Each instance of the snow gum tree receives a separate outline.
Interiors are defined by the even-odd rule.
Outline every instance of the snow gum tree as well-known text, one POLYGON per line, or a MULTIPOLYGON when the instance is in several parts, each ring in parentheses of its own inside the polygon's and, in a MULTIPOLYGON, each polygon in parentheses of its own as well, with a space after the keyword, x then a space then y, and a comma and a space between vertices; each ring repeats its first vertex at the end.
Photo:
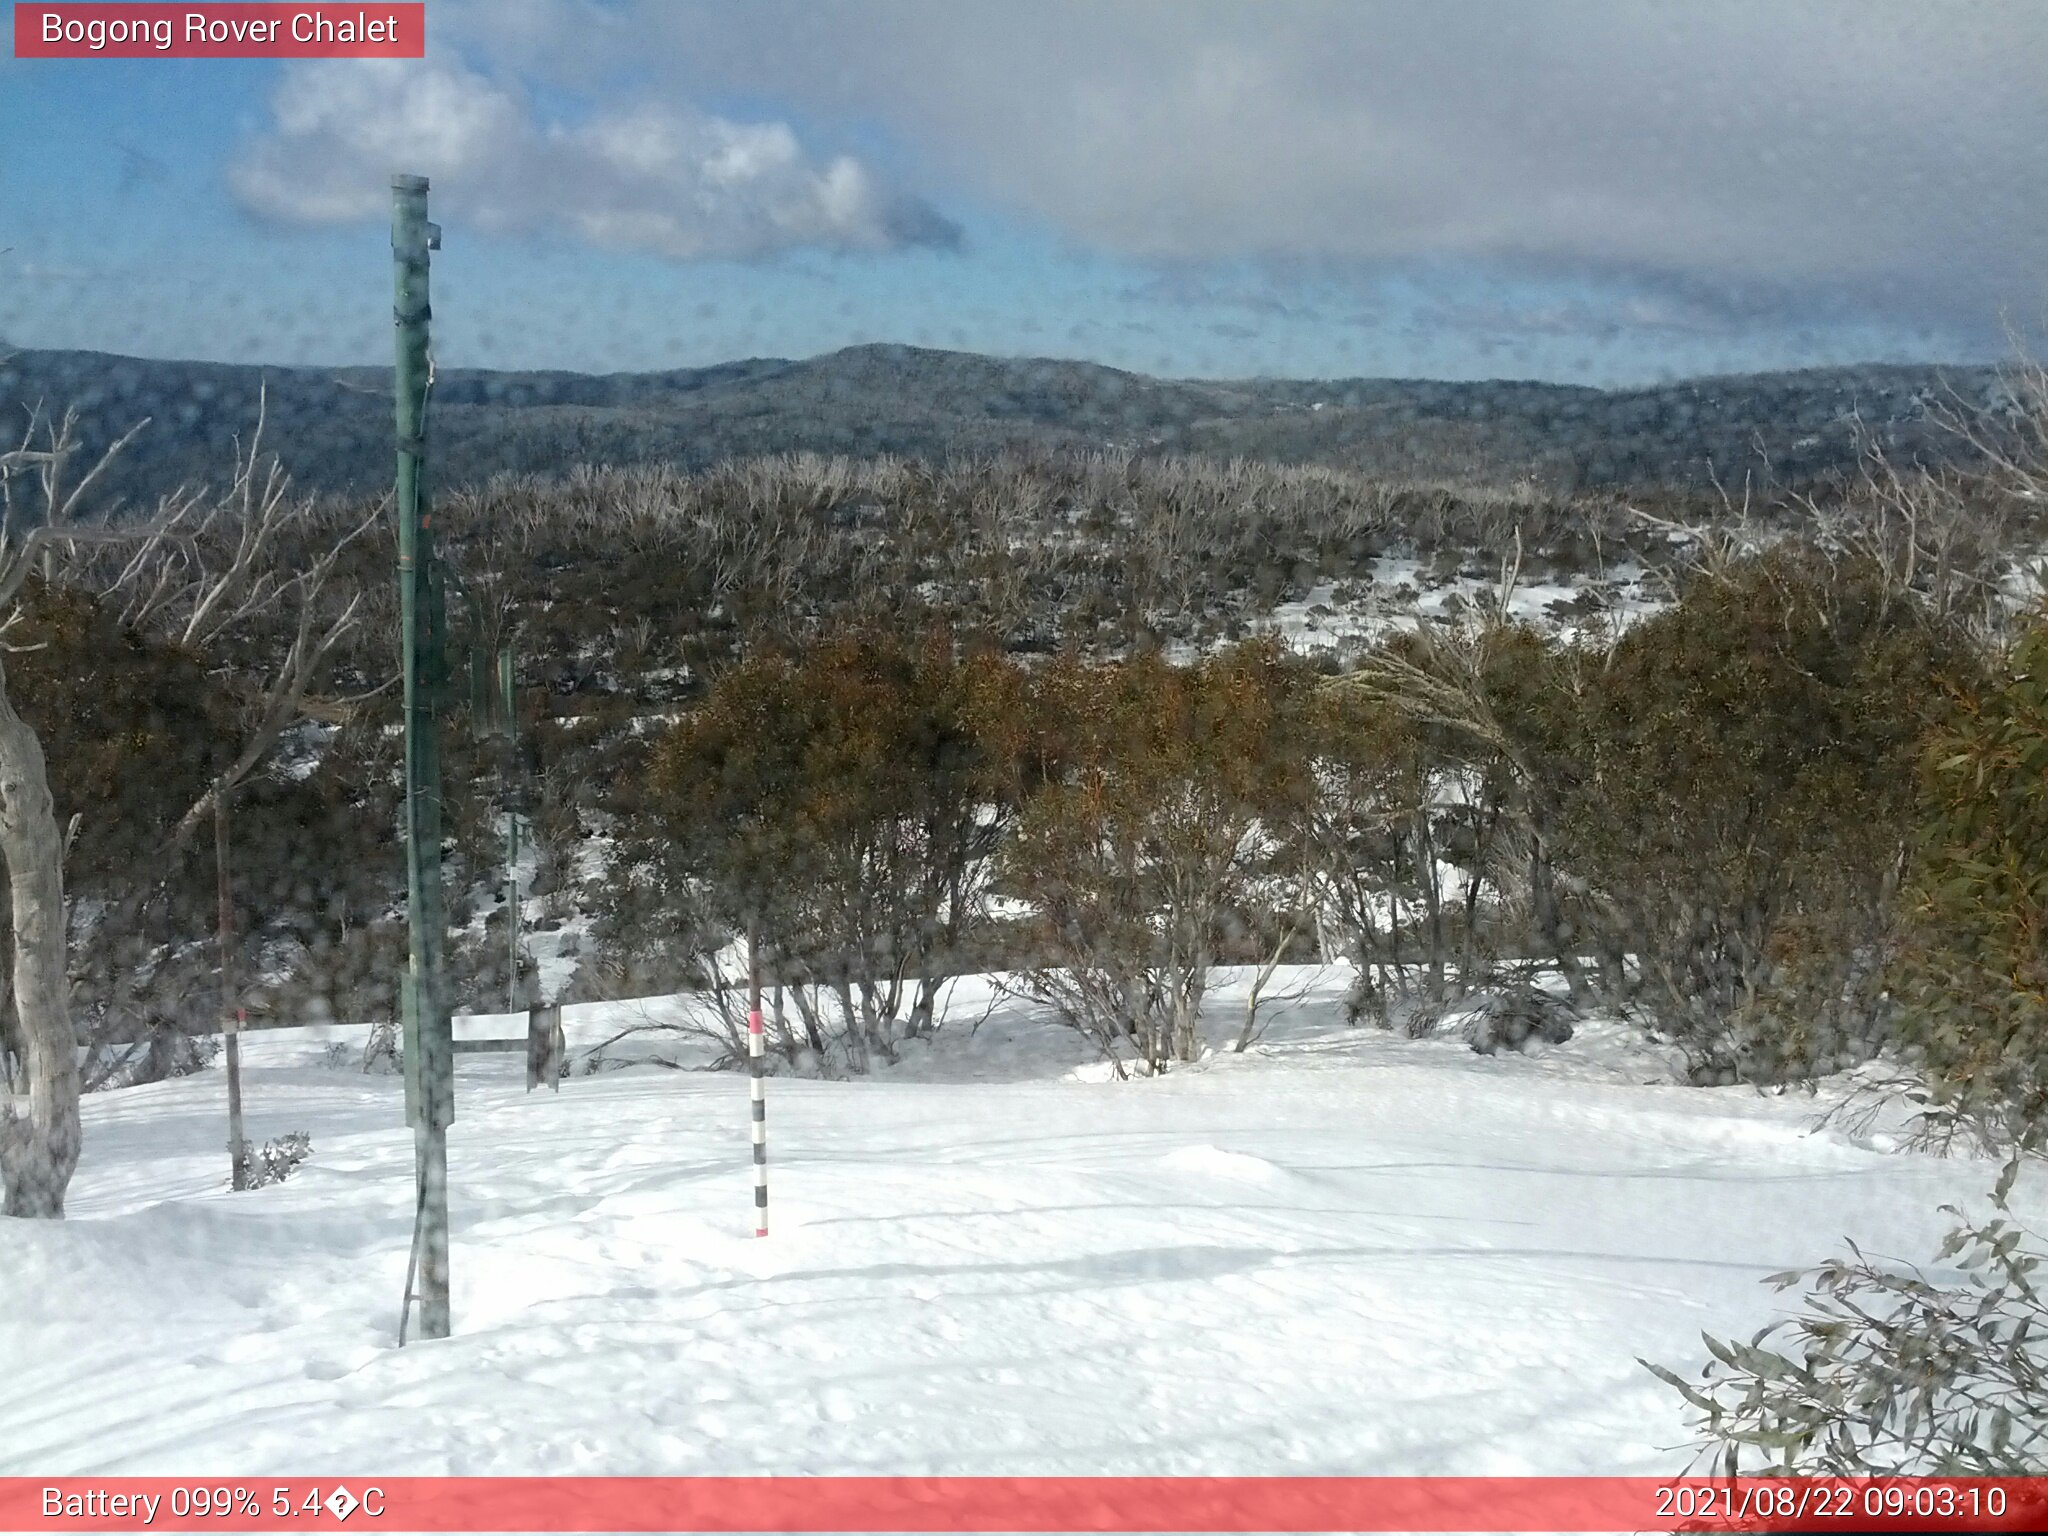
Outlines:
POLYGON ((790 982, 814 1052, 838 1034, 856 1071, 893 1051, 896 1037, 931 1029, 939 985, 976 934, 996 846, 1015 815, 1015 726, 1022 716, 1023 675, 998 653, 961 647, 942 630, 914 640, 875 625, 837 632, 790 653, 758 655, 730 669, 653 753, 646 800, 668 839, 664 859, 671 888, 687 883, 725 932, 757 941, 776 976, 790 982))
MULTIPOLYGON (((1530 892, 1550 892, 1541 785, 1503 723, 1506 679, 1551 662, 1539 636, 1506 625, 1483 623, 1449 635, 1422 633, 1393 637, 1356 670, 1320 690, 1310 719, 1317 790, 1301 828, 1324 921, 1357 970, 1350 1011, 1389 1024, 1395 997, 1413 993, 1409 1027, 1426 1030, 1458 996, 1495 981, 1496 954, 1508 908, 1530 892)), ((1556 925, 1545 908, 1537 925, 1549 933, 1556 925)))
POLYGON ((1688 1403, 1699 1438, 1695 1469, 1712 1475, 2040 1477, 2048 1468, 2048 1302, 2036 1278, 2044 1256, 2038 1235, 2014 1220, 2006 1201, 2020 1164, 2013 1161, 1992 1194, 1993 1216, 1977 1220, 1953 1205, 1941 1208, 1953 1220, 1934 1274, 1868 1256, 1856 1247, 1812 1270, 1770 1277, 1777 1290, 1806 1285, 1805 1306, 1743 1340, 1702 1336, 1710 1358, 1695 1384, 1667 1367, 1641 1362, 1688 1403))
MULTIPOLYGON (((0 1112, 0 1215, 59 1218, 81 1148, 80 1075, 68 993, 63 837, 57 822, 44 751, 36 732, 16 711, 5 686, 4 653, 0 653, 0 856, 7 868, 12 926, 11 1000, 26 1089, 24 1107, 10 1093, 0 1112)), ((134 432, 119 440, 74 484, 66 478, 79 449, 74 414, 55 422, 34 415, 17 447, 0 453, 0 641, 19 614, 23 589, 33 576, 50 574, 56 558, 107 532, 77 527, 73 515, 134 432)))
MULTIPOLYGON (((1390 993, 1411 992, 1408 1028, 1422 1033, 1471 993, 1500 987, 1534 1007, 1531 976, 1552 966, 1561 973, 1577 1006, 1587 1005, 1596 985, 1582 954, 1590 937, 1585 881, 1566 867, 1564 796, 1579 779, 1587 656, 1509 618, 1505 600, 1496 612, 1469 614, 1451 625, 1392 635, 1326 689, 1327 721, 1318 750, 1322 815, 1334 818, 1319 871, 1334 910, 1358 937, 1352 1011, 1388 1024, 1390 993)), ((1511 594, 1519 566, 1504 565, 1503 594, 1511 594)))
POLYGON ((1603 946, 1630 955, 1629 1004, 1685 1048, 1703 1081, 1768 1080, 1839 1069, 1879 1046, 1887 1018, 1883 972, 1895 941, 1899 874, 1913 835, 1915 751, 1944 708, 1946 680, 1969 661, 1959 645, 1864 562, 1786 548, 1698 578, 1679 605, 1636 626, 1585 677, 1566 728, 1576 769, 1559 791, 1566 861, 1599 895, 1603 946))
POLYGON ((1229 917, 1243 902, 1273 828, 1293 820, 1309 791, 1304 719, 1310 679, 1269 641, 1218 653, 1191 667, 1174 666, 1155 653, 1099 664, 1062 657, 1035 680, 1035 783, 1006 856, 1008 876, 1037 912, 1029 985, 1119 1063, 1127 1049, 1152 1073, 1200 1056, 1198 1015, 1229 917))
POLYGON ((0 1110, 0 1180, 4 1180, 4 1215, 58 1217, 81 1148, 80 1079, 67 996, 61 842, 40 743, 9 701, 0 675, 0 850, 9 871, 14 960, 11 987, 27 1089, 25 1114, 10 1100, 0 1110))

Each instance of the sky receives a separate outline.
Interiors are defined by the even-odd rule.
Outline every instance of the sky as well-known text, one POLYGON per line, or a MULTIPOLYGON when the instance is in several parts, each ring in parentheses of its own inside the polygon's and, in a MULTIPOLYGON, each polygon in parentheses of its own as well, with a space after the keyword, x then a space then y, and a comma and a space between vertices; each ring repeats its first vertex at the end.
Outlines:
POLYGON ((1027 0, 429 0, 427 58, 409 61, 20 60, 0 53, 0 335, 8 344, 264 363, 381 363, 389 359, 389 175, 427 174, 444 240, 433 274, 438 355, 454 365, 611 371, 673 368, 882 342, 1088 360, 1168 376, 1534 378, 1617 386, 1696 374, 1860 361, 1978 361, 2032 350, 2048 323, 2048 4, 1984 0, 1027 0))

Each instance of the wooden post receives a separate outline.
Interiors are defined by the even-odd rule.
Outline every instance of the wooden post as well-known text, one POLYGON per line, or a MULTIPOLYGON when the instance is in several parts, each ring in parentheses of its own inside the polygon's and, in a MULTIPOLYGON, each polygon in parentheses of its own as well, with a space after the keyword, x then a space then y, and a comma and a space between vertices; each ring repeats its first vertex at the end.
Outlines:
POLYGON ((566 1046, 559 1003, 538 1006, 529 1010, 527 1091, 544 1084, 557 1092, 566 1067, 566 1046))
POLYGON ((233 955, 234 933, 231 877, 229 869, 229 785, 223 780, 215 787, 214 842, 218 905, 217 918, 227 1089, 232 1189, 246 1190, 250 1171, 244 1128, 240 1068, 239 1036, 244 1015, 237 992, 233 955))

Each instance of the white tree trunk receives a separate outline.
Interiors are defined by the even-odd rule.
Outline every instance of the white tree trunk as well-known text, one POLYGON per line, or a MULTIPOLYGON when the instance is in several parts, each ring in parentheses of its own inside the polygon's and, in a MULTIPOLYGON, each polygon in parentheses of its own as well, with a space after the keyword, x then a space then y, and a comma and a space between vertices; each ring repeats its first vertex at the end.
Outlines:
POLYGON ((75 1037, 68 1007, 61 836, 55 817, 43 753, 35 733, 13 710, 0 672, 0 858, 4 856, 12 897, 14 1002, 24 1060, 28 1102, 25 1117, 10 1104, 0 1116, 0 1186, 4 1186, 4 1215, 59 1218, 81 1146, 80 1086, 75 1037))

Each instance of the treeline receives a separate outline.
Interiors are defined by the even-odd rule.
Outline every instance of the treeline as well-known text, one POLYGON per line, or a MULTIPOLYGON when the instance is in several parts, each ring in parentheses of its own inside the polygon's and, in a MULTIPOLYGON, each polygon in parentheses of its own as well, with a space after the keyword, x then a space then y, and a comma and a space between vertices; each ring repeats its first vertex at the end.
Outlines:
MULTIPOLYGON (((666 706, 755 642, 796 639, 852 617, 929 616, 1029 655, 1161 645, 1200 647, 1246 638, 1277 603, 1304 598, 1319 585, 1370 587, 1382 560, 1420 556, 1449 576, 1477 573, 1490 583, 1518 549, 1528 577, 1598 572, 1667 555, 1669 534, 1616 498, 1464 489, 1332 470, 1219 460, 1085 452, 922 461, 781 455, 687 475, 664 469, 582 470, 558 479, 508 478, 443 498, 440 515, 453 558, 517 627, 528 677, 560 697, 555 714, 666 706)), ((1639 504, 1666 522, 1712 522, 1726 510, 1716 497, 1668 497, 1639 504)), ((1758 513, 1790 524, 1804 515, 1788 498, 1758 513)))
POLYGON ((1035 665, 945 632, 856 625, 743 661, 659 738, 617 802, 622 827, 603 920, 604 960, 618 989, 736 985, 735 943, 795 1000, 779 1048, 864 1065, 932 1028, 936 990, 961 969, 1008 968, 1111 1054, 1158 1071, 1202 1048, 1194 1023, 1215 965, 1317 955, 1356 967, 1355 1016, 1420 1032, 1472 997, 1559 976, 1570 1007, 1617 1009, 1683 1050, 1699 1082, 1788 1082, 1901 1050, 1930 1066, 1961 1107, 2038 1115, 2045 1057, 2035 909, 2048 882, 2041 626, 2001 657, 1959 610, 1940 611, 1878 555, 1794 544, 1702 568, 1677 605, 1601 643, 1567 643, 1497 620, 1396 637, 1353 672, 1332 676, 1261 641, 1176 667, 1153 650, 1111 661, 1067 653, 1035 665))
MULTIPOLYGON (((701 697, 707 681, 762 646, 795 644, 851 622, 944 623, 1022 656, 1220 642, 1272 604, 1338 572, 1365 581, 1384 550, 1433 549, 1455 565, 1520 539, 1561 559, 1622 527, 1619 508, 1525 495, 1470 494, 1320 470, 1086 454, 923 463, 781 456, 688 476, 667 470, 579 471, 560 481, 509 479, 441 498, 438 516, 453 569, 455 657, 516 645, 526 752, 513 797, 543 858, 529 895, 552 894, 555 917, 572 915, 578 853, 640 766, 649 724, 701 697)), ((191 1065, 219 1015, 216 870, 206 829, 181 826, 268 713, 266 694, 311 619, 317 636, 344 605, 355 615, 305 683, 307 713, 236 795, 230 903, 240 993, 255 1018, 388 1016, 404 946, 397 827, 396 605, 391 530, 374 503, 248 504, 243 490, 280 487, 252 457, 217 495, 193 497, 176 546, 130 570, 136 546, 122 539, 74 550, 54 587, 26 587, 7 674, 24 717, 44 735, 60 825, 76 823, 66 865, 78 1024, 109 1081, 191 1065), (160 602, 209 576, 233 579, 234 601, 211 606, 204 635, 160 602), (311 607, 295 591, 302 573, 328 571, 311 607)), ((457 923, 487 925, 456 945, 464 1001, 502 995, 508 934, 494 901, 507 792, 496 751, 472 740, 458 714, 448 744, 451 906, 457 923)))
MULTIPOLYGON (((550 927, 601 909, 572 997, 626 996, 699 985, 726 1001, 749 943, 788 1001, 776 1040, 788 1052, 864 1065, 935 1025, 938 987, 961 971, 1012 971, 1108 1050, 1158 1069, 1196 1049, 1193 1023, 1214 965, 1316 957, 1355 965, 1357 1018, 1420 1030, 1476 998, 1529 1012, 1618 1008, 1682 1047, 1700 1081, 1783 1080, 1860 1061, 1935 1015, 1900 965, 1964 967, 1964 917, 1936 947, 1930 827, 1961 846, 2010 833, 1927 768, 1928 747, 2003 699, 1997 630, 2024 533, 2000 521, 2031 504, 1988 487, 1877 470, 1841 501, 1616 503, 1385 484, 1330 470, 1080 454, 931 463, 779 457, 686 477, 666 470, 580 471, 559 482, 508 480, 442 499, 440 521, 457 573, 456 652, 518 650, 523 754, 508 781, 500 749, 450 724, 446 848, 461 1005, 498 1007, 507 985, 501 818, 518 808, 550 927), (1685 565, 1671 609, 1570 643, 1480 612, 1395 633, 1341 672, 1254 638, 1270 605, 1400 552, 1515 581, 1619 560, 1685 565)), ((295 632, 291 611, 265 612, 200 648, 123 622, 114 575, 89 564, 67 589, 32 595, 30 648, 8 666, 23 712, 47 731, 60 812, 81 814, 68 869, 80 1016, 99 1037, 170 1057, 219 1016, 206 844, 192 837, 160 868, 161 820, 207 784, 295 632)), ((282 525, 264 557, 287 573, 334 552, 328 593, 357 607, 292 733, 238 797, 233 912, 243 993, 257 1018, 385 1018, 403 956, 389 528, 337 503, 282 525)), ((1966 1063, 1991 1048, 1962 1013, 1916 1047, 1966 1063)), ((233 562, 227 526, 195 536, 195 569, 233 562)), ((1970 1072, 2014 1072, 2001 1050, 1970 1072)), ((2018 943, 1994 922, 1973 943, 2018 943)))
MULTIPOLYGON (((926 460, 779 455, 687 474, 665 468, 577 469, 555 478, 506 477, 437 498, 437 526, 458 585, 453 617, 459 642, 514 642, 539 715, 621 717, 694 698, 705 679, 756 643, 795 640, 851 618, 939 620, 962 632, 989 634, 1019 655, 1207 647, 1250 637, 1277 606, 1324 588, 1369 597, 1392 559, 1418 561, 1417 581, 1494 584, 1509 560, 1525 583, 1578 581, 1582 603, 1600 612, 1614 573, 1669 566, 1702 529, 1756 543, 1859 525, 1888 499, 1926 497, 1919 475, 1888 466, 1826 499, 1776 492, 1623 498, 1467 488, 1314 467, 1110 452, 926 460)), ((342 575, 362 598, 364 622, 337 660, 352 688, 388 673, 395 609, 390 530, 380 522, 346 547, 342 575)), ((1972 510, 1958 525, 1979 540, 1949 562, 1974 572, 2015 566, 1995 493, 1955 476, 1925 483, 1972 510)), ((278 560, 301 559, 362 520, 369 503, 330 502, 278 547, 278 560)))
MULTIPOLYGON (((473 487, 502 472, 550 474, 569 464, 663 467, 679 474, 792 450, 865 459, 886 455, 925 459, 1117 449, 1318 466, 1481 488, 1536 483, 1556 492, 1730 486, 1769 476, 1809 487, 1852 471, 1866 441, 1879 441, 1901 458, 1953 464, 1964 445, 1937 425, 1942 406, 1976 410, 2005 398, 1997 371, 1984 367, 1872 366, 1700 379, 1615 391, 1529 382, 1393 380, 1166 380, 1075 361, 990 357, 907 347, 863 346, 801 361, 761 359, 653 373, 604 375, 450 369, 438 376, 433 400, 436 484, 473 487)), ((144 509, 173 486, 214 476, 268 393, 274 440, 304 488, 333 496, 375 493, 391 476, 389 369, 261 367, 0 348, 0 405, 25 411, 39 401, 75 402, 92 453, 146 416, 153 425, 110 470, 105 489, 144 509)))

